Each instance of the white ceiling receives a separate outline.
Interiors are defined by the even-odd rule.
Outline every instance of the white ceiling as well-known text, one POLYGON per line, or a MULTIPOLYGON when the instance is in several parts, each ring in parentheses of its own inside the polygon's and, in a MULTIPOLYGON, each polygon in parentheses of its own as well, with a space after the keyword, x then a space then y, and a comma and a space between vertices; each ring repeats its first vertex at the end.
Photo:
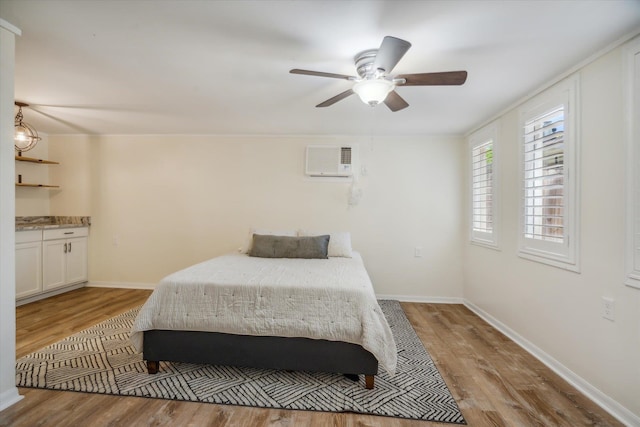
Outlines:
POLYGON ((0 16, 23 31, 16 43, 16 99, 32 105, 24 111, 25 120, 44 133, 123 134, 367 134, 394 135, 423 134, 463 134, 611 43, 640 30, 640 0, 564 1, 315 1, 111 0, 0 0, 0 16), (351 87, 350 81, 289 74, 291 67, 354 75, 353 56, 364 49, 377 48, 386 34, 410 41, 413 45, 392 74, 464 70, 470 74, 464 86, 440 87, 399 87, 397 91, 411 106, 393 114, 383 105, 371 109, 354 95, 328 108, 314 108, 317 104, 351 87))

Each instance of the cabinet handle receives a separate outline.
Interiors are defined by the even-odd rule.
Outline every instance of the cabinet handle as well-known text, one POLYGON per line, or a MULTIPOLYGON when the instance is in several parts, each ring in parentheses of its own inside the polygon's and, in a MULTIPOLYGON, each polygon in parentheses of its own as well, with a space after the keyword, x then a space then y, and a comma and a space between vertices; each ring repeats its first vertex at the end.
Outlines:
POLYGON ((65 235, 70 235, 75 233, 72 231, 70 232, 64 232, 65 235))
POLYGON ((68 248, 68 252, 71 253, 72 245, 71 241, 70 243, 69 241, 68 246, 69 244, 68 248))
POLYGON ((65 243, 64 246, 64 253, 67 253, 67 243, 65 243))

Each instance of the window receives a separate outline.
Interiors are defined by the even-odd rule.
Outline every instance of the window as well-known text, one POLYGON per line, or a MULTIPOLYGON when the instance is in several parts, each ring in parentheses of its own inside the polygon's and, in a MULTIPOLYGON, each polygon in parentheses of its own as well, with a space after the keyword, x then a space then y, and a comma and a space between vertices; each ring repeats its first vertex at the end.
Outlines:
POLYGON ((483 245, 494 248, 498 248, 499 211, 497 185, 497 168, 498 164, 497 147, 497 125, 492 124, 476 132, 469 138, 471 189, 471 200, 470 239, 472 243, 483 245))
POLYGON ((625 91, 626 96, 627 126, 626 132, 627 154, 627 173, 626 237, 625 283, 630 286, 640 288, 640 124, 640 39, 636 39, 625 50, 625 56, 627 75, 625 85, 629 89, 625 91))
POLYGON ((526 122, 524 128, 524 182, 525 192, 524 196, 525 220, 524 234, 526 238, 561 243, 565 237, 564 226, 564 105, 560 105, 538 117, 533 118, 526 122))
POLYGON ((577 252, 578 243, 577 186, 577 91, 578 77, 564 81, 526 104, 520 109, 521 155, 521 215, 520 256, 575 271, 579 271, 577 252))

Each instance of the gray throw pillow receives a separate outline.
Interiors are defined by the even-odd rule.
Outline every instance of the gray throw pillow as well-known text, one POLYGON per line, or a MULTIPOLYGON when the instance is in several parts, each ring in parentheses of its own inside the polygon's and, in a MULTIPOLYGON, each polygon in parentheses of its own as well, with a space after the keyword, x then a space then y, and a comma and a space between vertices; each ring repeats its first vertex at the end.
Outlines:
POLYGON ((327 259, 328 246, 331 235, 297 237, 253 234, 253 245, 249 253, 252 257, 275 258, 294 258, 317 259, 327 259))

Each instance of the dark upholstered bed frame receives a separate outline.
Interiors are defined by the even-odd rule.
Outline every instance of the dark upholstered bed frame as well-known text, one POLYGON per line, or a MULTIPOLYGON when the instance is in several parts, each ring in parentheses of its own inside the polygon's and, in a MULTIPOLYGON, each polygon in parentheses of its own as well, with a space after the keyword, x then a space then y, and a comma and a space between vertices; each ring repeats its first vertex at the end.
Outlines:
POLYGON ((337 373, 351 375, 365 375, 365 384, 367 389, 374 388, 374 377, 378 370, 378 361, 372 354, 359 345, 351 343, 303 338, 291 338, 267 336, 250 336, 208 332, 159 330, 144 331, 143 350, 143 357, 147 362, 148 373, 153 374, 158 372, 160 361, 239 366, 269 369, 337 373))

